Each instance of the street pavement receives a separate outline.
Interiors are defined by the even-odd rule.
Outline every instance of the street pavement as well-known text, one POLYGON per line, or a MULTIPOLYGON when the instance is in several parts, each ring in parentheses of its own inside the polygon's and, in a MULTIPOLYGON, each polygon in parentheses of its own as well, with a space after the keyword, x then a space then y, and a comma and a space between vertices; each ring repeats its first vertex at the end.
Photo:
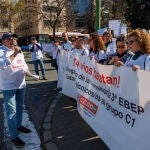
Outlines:
MULTIPOLYGON (((46 150, 108 150, 107 146, 104 143, 93 131, 87 124, 80 116, 76 109, 72 107, 72 101, 67 97, 62 94, 59 94, 59 90, 57 88, 56 82, 57 78, 57 74, 56 69, 52 67, 49 59, 44 57, 44 62, 46 73, 48 79, 47 81, 43 80, 36 81, 31 77, 26 77, 27 84, 27 88, 25 102, 25 107, 29 116, 29 119, 33 124, 36 130, 41 141, 41 149, 46 150)), ((4 119, 2 111, 3 111, 2 102, 2 95, 0 92, 0 118, 2 123, 0 125, 0 150, 11 150, 10 148, 8 149, 6 145, 9 144, 4 141, 5 137, 4 136, 4 124, 3 126, 4 119)), ((28 53, 25 53, 26 60, 31 72, 34 74, 34 69, 28 53)), ((29 150, 31 149, 26 149, 29 150)), ((33 149, 36 150, 38 149, 33 149)))
POLYGON ((72 101, 69 97, 62 95, 61 95, 55 108, 53 115, 52 124, 52 128, 53 142, 56 143, 58 150, 109 150, 107 146, 105 144, 88 125, 81 117, 77 111, 77 109, 72 106, 72 101))

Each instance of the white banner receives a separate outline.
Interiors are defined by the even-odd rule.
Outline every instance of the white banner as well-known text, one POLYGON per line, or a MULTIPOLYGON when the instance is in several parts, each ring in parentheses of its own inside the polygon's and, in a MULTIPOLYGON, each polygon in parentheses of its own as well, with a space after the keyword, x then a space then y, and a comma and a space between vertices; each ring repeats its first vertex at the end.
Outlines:
POLYGON ((127 36, 127 25, 125 24, 121 24, 121 34, 123 34, 127 36))
POLYGON ((150 88, 150 72, 140 70, 136 72, 132 72, 131 68, 126 67, 122 67, 118 68, 114 66, 107 66, 98 64, 91 60, 85 56, 72 56, 69 54, 67 59, 68 63, 64 68, 70 68, 65 70, 64 75, 65 73, 64 80, 69 80, 62 83, 68 84, 67 87, 63 85, 63 91, 70 97, 72 90, 76 88, 78 95, 77 104, 78 102, 78 110, 80 114, 83 118, 93 129, 104 141, 108 146, 112 150, 148 150, 150 146, 150 141, 149 143, 150 135, 150 103, 149 105, 150 97, 150 92, 148 91, 150 88), (72 77, 76 77, 76 81, 69 79, 75 79, 72 77), (76 86, 74 88, 74 83, 76 86), (69 81, 73 82, 73 84, 69 81))
POLYGON ((120 35, 120 29, 121 25, 120 27, 121 23, 121 20, 109 20, 109 28, 114 31, 114 36, 116 37, 120 35))
POLYGON ((76 78, 78 75, 76 71, 76 69, 74 63, 75 59, 79 58, 78 57, 77 55, 75 58, 75 53, 72 53, 64 52, 65 55, 63 61, 64 59, 63 65, 64 63, 64 67, 63 67, 65 71, 64 72, 63 81, 62 88, 62 92, 66 95, 75 99, 77 99, 77 91, 75 83, 76 79, 76 78))
POLYGON ((49 52, 53 53, 53 51, 54 51, 56 47, 55 46, 53 43, 42 43, 42 50, 45 52, 49 52))
POLYGON ((62 88, 64 76, 65 74, 65 64, 67 63, 66 59, 66 55, 67 53, 66 52, 61 50, 59 54, 58 55, 59 59, 58 57, 59 60, 58 63, 58 75, 57 88, 62 88))
POLYGON ((107 28, 99 28, 101 29, 97 30, 99 36, 100 34, 102 36, 107 30, 107 28))

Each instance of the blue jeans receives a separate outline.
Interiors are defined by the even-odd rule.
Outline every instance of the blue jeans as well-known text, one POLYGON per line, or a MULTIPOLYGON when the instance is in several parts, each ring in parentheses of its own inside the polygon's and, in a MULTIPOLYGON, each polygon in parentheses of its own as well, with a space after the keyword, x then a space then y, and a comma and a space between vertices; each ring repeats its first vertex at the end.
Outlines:
POLYGON ((18 127, 21 126, 22 121, 22 117, 24 106, 25 90, 25 88, 21 89, 5 90, 1 91, 3 92, 4 99, 4 103, 6 112, 6 118, 9 130, 10 135, 12 139, 17 138, 19 136, 19 132, 17 130, 18 127))
POLYGON ((38 65, 38 63, 41 69, 42 75, 44 78, 45 76, 45 71, 43 61, 43 59, 41 59, 33 61, 36 75, 39 75, 38 65))

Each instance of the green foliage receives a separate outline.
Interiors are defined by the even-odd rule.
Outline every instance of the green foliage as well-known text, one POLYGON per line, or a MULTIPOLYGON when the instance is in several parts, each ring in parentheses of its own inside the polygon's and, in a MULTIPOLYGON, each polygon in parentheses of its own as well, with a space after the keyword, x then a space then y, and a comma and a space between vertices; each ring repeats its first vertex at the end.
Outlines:
POLYGON ((13 7, 13 12, 16 13, 22 10, 22 9, 25 5, 24 0, 19 0, 13 7))
POLYGON ((126 0, 127 8, 125 13, 125 17, 127 21, 132 28, 141 28, 150 29, 150 18, 149 20, 150 14, 150 2, 146 0, 126 0))
POLYGON ((6 1, 0 1, 0 21, 1 19, 0 26, 2 28, 9 28, 10 32, 11 30, 11 24, 13 15, 19 12, 23 8, 24 4, 24 0, 20 0, 16 2, 10 1, 4 0, 6 1))

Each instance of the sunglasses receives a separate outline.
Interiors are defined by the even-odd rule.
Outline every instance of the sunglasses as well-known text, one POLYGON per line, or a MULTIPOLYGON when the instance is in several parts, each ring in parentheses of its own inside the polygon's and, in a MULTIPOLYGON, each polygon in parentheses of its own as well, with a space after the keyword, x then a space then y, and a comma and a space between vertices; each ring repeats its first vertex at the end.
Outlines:
POLYGON ((124 46, 117 46, 117 48, 121 48, 122 49, 126 47, 124 46))
POLYGON ((130 45, 131 45, 136 41, 132 40, 129 40, 128 43, 130 45))

